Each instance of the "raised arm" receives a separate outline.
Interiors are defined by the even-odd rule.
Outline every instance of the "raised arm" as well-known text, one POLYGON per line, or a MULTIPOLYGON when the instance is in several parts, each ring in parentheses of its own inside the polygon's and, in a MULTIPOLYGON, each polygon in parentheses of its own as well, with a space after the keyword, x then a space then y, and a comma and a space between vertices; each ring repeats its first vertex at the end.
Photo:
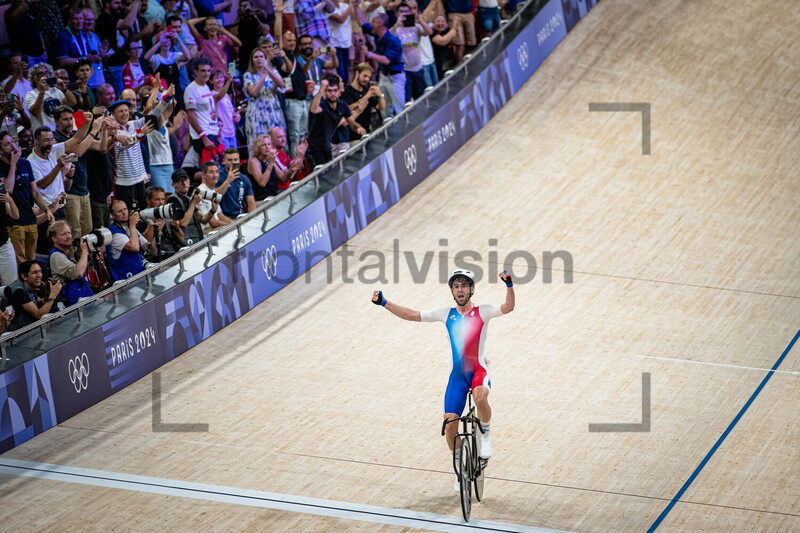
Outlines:
POLYGON ((393 314, 398 317, 409 321, 421 322, 421 315, 419 311, 413 310, 390 302, 385 299, 381 291, 374 291, 372 301, 375 305, 380 305, 384 307, 393 314))
POLYGON ((509 313, 514 310, 515 304, 515 295, 512 282, 511 275, 505 271, 499 275, 500 279, 505 283, 507 287, 506 298, 505 302, 501 306, 501 312, 505 314, 509 313))

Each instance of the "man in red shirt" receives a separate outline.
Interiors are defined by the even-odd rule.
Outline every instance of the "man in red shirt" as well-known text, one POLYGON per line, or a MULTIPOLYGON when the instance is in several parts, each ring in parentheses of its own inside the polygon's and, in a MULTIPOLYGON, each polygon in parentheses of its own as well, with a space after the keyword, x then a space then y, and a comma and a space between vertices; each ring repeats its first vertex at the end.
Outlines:
POLYGON ((303 170, 305 155, 308 145, 306 140, 298 144, 294 159, 289 158, 285 151, 287 140, 285 131, 279 127, 275 127, 268 132, 272 147, 277 151, 276 163, 284 173, 287 169, 293 177, 285 181, 279 181, 277 188, 281 190, 287 189, 290 185, 292 181, 298 181, 304 178, 306 174, 303 170))

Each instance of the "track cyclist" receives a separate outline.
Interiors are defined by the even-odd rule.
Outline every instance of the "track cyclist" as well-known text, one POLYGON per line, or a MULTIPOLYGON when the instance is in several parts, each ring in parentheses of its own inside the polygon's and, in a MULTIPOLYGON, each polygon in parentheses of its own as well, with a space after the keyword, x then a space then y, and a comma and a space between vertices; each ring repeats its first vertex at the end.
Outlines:
MULTIPOLYGON (((491 384, 488 365, 484 357, 484 347, 490 319, 509 313, 515 308, 515 297, 511 277, 504 271, 499 277, 507 286, 505 303, 499 306, 489 305, 474 305, 471 299, 475 289, 474 274, 468 270, 458 269, 450 274, 448 282, 456 307, 443 307, 428 311, 416 311, 388 301, 384 297, 382 291, 374 291, 372 300, 374 304, 383 306, 394 315, 409 321, 443 322, 447 329, 452 352, 452 367, 444 399, 444 419, 451 420, 460 417, 465 407, 468 392, 472 390, 478 416, 485 433, 480 434, 480 458, 489 459, 492 455, 490 436, 491 409, 488 400, 491 384)), ((453 440, 459 427, 454 423, 447 425, 445 437, 448 447, 458 453, 460 443, 453 440)), ((456 490, 460 489, 456 479, 456 490)))

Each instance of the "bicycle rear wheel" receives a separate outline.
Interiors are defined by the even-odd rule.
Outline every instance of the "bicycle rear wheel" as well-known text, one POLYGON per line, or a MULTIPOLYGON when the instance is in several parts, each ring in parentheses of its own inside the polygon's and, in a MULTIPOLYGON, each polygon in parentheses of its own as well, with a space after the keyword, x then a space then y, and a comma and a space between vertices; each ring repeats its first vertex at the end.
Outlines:
POLYGON ((471 497, 472 477, 473 459, 468 438, 463 438, 461 442, 460 475, 460 492, 462 513, 466 522, 469 520, 471 509, 471 497))
POLYGON ((473 469, 475 495, 478 502, 482 501, 484 485, 484 469, 487 461, 480 458, 481 438, 479 433, 475 438, 475 450, 473 459, 474 463, 473 469))

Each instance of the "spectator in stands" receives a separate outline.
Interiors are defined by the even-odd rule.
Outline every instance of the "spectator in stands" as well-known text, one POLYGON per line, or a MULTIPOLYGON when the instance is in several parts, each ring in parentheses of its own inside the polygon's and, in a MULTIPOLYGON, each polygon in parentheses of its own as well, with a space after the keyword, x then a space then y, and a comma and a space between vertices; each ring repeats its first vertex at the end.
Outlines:
MULTIPOLYGON (((477 15, 477 20, 481 29, 481 38, 486 37, 490 35, 499 28, 501 20, 500 9, 500 5, 497 0, 478 0, 477 15)), ((508 0, 503 0, 503 5, 508 0)))
MULTIPOLYGON (((342 100, 349 105, 351 111, 355 117, 356 121, 368 134, 371 130, 371 119, 373 113, 383 111, 386 106, 386 102, 379 86, 375 85, 369 86, 373 71, 372 67, 367 63, 362 63, 356 66, 353 83, 346 88, 342 96, 342 100)), ((350 141, 358 140, 361 136, 354 132, 350 132, 350 141)))
POLYGON ((62 67, 69 68, 74 72, 76 64, 80 59, 87 59, 90 53, 90 44, 86 35, 83 31, 84 25, 84 21, 83 10, 79 8, 71 8, 68 13, 68 26, 59 34, 59 51, 58 62, 62 67))
POLYGON ((95 116, 101 115, 106 112, 108 107, 116 101, 116 92, 113 86, 109 83, 104 83, 97 88, 96 95, 96 105, 92 111, 95 116))
POLYGON ((142 48, 142 50, 146 50, 152 47, 153 43, 153 37, 164 29, 160 21, 156 20, 148 22, 145 16, 149 4, 148 0, 140 0, 139 8, 136 11, 136 16, 133 18, 130 31, 130 35, 127 39, 126 45, 130 42, 137 42, 142 48))
POLYGON ((91 297, 93 292, 84 278, 87 272, 89 252, 88 243, 81 237, 80 244, 80 256, 76 261, 74 253, 72 232, 67 222, 59 220, 53 223, 48 229, 47 234, 52 242, 52 248, 49 255, 49 267, 52 278, 63 287, 60 294, 65 301, 67 305, 73 305, 82 297, 91 297))
POLYGON ((238 15, 237 19, 231 27, 235 27, 237 36, 242 43, 239 49, 239 58, 249 58, 252 51, 258 47, 259 37, 270 34, 269 20, 263 9, 253 7, 249 1, 246 0, 239 2, 238 15))
POLYGON ((219 127, 216 115, 216 101, 213 93, 207 85, 212 69, 212 61, 205 57, 200 57, 195 62, 195 79, 188 87, 184 93, 185 105, 190 126, 190 137, 192 147, 202 163, 202 154, 204 149, 214 149, 218 142, 219 127))
MULTIPOLYGON (((17 273, 17 263, 14 249, 9 237, 7 220, 19 221, 20 212, 4 184, 0 190, 0 285, 8 285, 16 279, 17 273)), ((0 161, 0 167, 2 167, 2 161, 0 161)))
POLYGON ((23 101, 15 94, 10 94, 11 101, 6 102, 6 94, 0 87, 0 105, 3 105, 0 109, 0 130, 6 130, 16 136, 19 131, 24 128, 30 128, 31 124, 30 118, 25 110, 23 101))
POLYGON ((254 200, 260 202, 267 198, 278 194, 279 179, 276 170, 277 155, 271 144, 270 137, 264 134, 259 134, 250 146, 250 157, 247 164, 248 174, 251 184, 254 200))
POLYGON ((352 45, 352 28, 351 19, 353 12, 352 0, 338 1, 335 11, 328 14, 328 21, 331 33, 330 44, 335 50, 338 62, 337 72, 344 83, 347 83, 349 76, 349 63, 350 49, 352 45))
POLYGON ((47 61, 47 56, 39 22, 32 8, 32 2, 25 0, 13 0, 4 15, 5 26, 8 32, 10 41, 16 50, 25 56, 24 61, 31 67, 47 61))
POLYGON ((112 240, 107 249, 107 259, 110 272, 115 280, 123 280, 144 271, 144 265, 142 251, 147 248, 152 254, 158 254, 154 242, 150 242, 135 228, 141 217, 138 212, 129 213, 127 205, 121 200, 114 200, 111 205, 112 224, 108 227, 113 235, 112 240))
MULTIPOLYGON (((175 101, 174 98, 167 106, 161 117, 157 117, 148 114, 145 119, 150 122, 153 129, 147 136, 150 158, 150 171, 151 177, 150 184, 163 188, 167 194, 172 194, 173 154, 169 139, 173 135, 180 129, 186 117, 186 113, 182 110, 177 113, 173 122, 169 124, 167 119, 172 113, 175 101)), ((153 91, 146 107, 150 107, 158 97, 159 91, 153 91)))
POLYGON ((141 63, 140 60, 142 53, 142 45, 137 41, 129 41, 125 44, 124 49, 129 60, 123 65, 122 74, 123 85, 125 89, 132 89, 136 91, 145 84, 145 76, 149 71, 149 67, 146 66, 146 63, 141 63))
MULTIPOLYGON (((203 239, 203 224, 207 224, 213 215, 211 211, 203 215, 198 212, 197 208, 202 199, 200 190, 196 188, 193 195, 189 198, 190 179, 188 173, 182 169, 178 169, 172 175, 172 180, 174 191, 168 201, 175 209, 184 214, 182 219, 171 222, 167 231, 171 238, 170 242, 176 251, 184 246, 191 246, 203 239)), ((213 211, 218 210, 218 202, 213 202, 213 211)))
POLYGON ((333 74, 326 74, 321 83, 321 88, 314 97, 309 110, 310 114, 310 128, 308 141, 309 145, 309 155, 314 166, 324 164, 332 159, 331 150, 331 144, 335 130, 340 123, 346 123, 360 135, 365 135, 367 131, 354 120, 347 104, 339 100, 340 92, 340 80, 338 76, 333 74))
MULTIPOLYGON (((233 100, 228 92, 231 84, 231 77, 229 73, 218 70, 214 70, 211 75, 209 84, 213 92, 217 107, 216 114, 220 122, 220 130, 219 143, 226 148, 238 148, 238 143, 236 137, 236 129, 235 125, 241 118, 239 113, 235 111, 233 100)), ((255 105, 254 99, 250 99, 248 107, 255 105)))
POLYGON ((445 72, 452 69, 456 63, 456 58, 451 46, 456 37, 457 33, 455 29, 447 26, 447 19, 443 16, 437 16, 434 22, 434 30, 431 39, 434 55, 438 78, 442 80, 445 72))
POLYGON ((180 67, 186 63, 191 57, 191 53, 180 38, 178 30, 172 28, 161 34, 152 48, 146 52, 144 59, 149 62, 153 71, 161 75, 161 79, 165 81, 167 86, 174 85, 178 88, 180 81, 180 67), (176 44, 179 48, 179 53, 172 49, 176 44))
POLYGON ((472 0, 444 0, 445 11, 448 16, 449 26, 455 29, 456 35, 453 43, 457 62, 461 62, 465 53, 465 46, 473 47, 477 44, 474 22, 473 7, 472 0))
POLYGON ((316 93, 319 89, 321 80, 326 70, 338 68, 338 59, 335 53, 330 55, 330 60, 325 60, 320 57, 322 54, 322 48, 314 46, 311 37, 307 35, 302 35, 299 40, 300 62, 306 75, 315 84, 314 91, 307 96, 307 100, 311 100, 311 95, 316 93))
POLYGON ((120 94, 123 89, 122 70, 128 58, 118 40, 118 34, 127 41, 130 34, 130 30, 139 8, 140 2, 136 0, 131 4, 131 8, 126 15, 122 8, 120 0, 107 0, 104 4, 104 9, 99 15, 96 23, 97 29, 97 34, 101 41, 109 43, 108 51, 109 57, 104 62, 104 72, 105 80, 113 86, 116 94, 120 94))
POLYGON ((212 17, 191 19, 188 23, 189 28, 197 43, 201 56, 211 60, 212 69, 217 69, 226 72, 229 54, 232 48, 238 48, 243 44, 240 40, 219 24, 216 19, 212 17), (204 22, 204 28, 202 32, 198 32, 195 25, 201 22, 204 22))
POLYGON ((405 89, 405 100, 418 99, 424 92, 426 85, 423 69, 420 45, 421 37, 432 34, 432 28, 420 17, 415 0, 410 0, 400 5, 398 21, 394 29, 403 46, 403 59, 406 78, 405 89))
POLYGON ((221 190, 224 184, 229 184, 220 203, 220 209, 225 217, 231 222, 244 211, 251 211, 255 209, 256 205, 254 197, 254 193, 250 179, 241 173, 240 157, 237 149, 226 149, 223 155, 223 168, 220 172, 220 176, 217 183, 217 190, 221 190))
POLYGON ((23 103, 26 113, 29 113, 25 100, 27 93, 33 90, 33 85, 26 77, 28 73, 28 64, 23 55, 18 52, 12 52, 10 58, 10 75, 2 83, 3 89, 5 94, 15 94, 23 103))
MULTIPOLYGON (((145 188, 144 183, 147 173, 140 143, 153 129, 153 124, 142 118, 130 120, 132 103, 121 99, 108 108, 118 125, 118 132, 115 137, 114 151, 116 167, 115 197, 123 201, 129 206, 131 211, 136 211, 145 205, 145 188)), ((151 114, 159 119, 174 95, 174 86, 170 86, 165 97, 156 107, 151 114)))
POLYGON ((85 154, 87 166, 87 187, 89 192, 93 229, 107 227, 110 223, 110 202, 113 197, 114 175, 113 150, 114 142, 114 136, 118 130, 118 126, 113 118, 109 117, 108 121, 102 126, 98 150, 91 150, 85 154))
POLYGON ((75 88, 72 92, 76 99, 76 103, 75 107, 80 110, 87 111, 91 111, 95 105, 95 99, 89 84, 92 77, 93 70, 92 63, 85 59, 80 59, 75 65, 75 71, 76 83, 75 88))
POLYGON ((303 140, 307 130, 308 116, 308 104, 307 99, 308 91, 306 86, 307 76, 300 60, 299 54, 295 55, 296 39, 292 32, 285 32, 281 38, 281 46, 284 53, 284 64, 281 70, 285 86, 286 108, 285 118, 289 140, 289 151, 291 152, 298 143, 303 140))
POLYGON ((244 82, 243 86, 249 98, 245 119, 247 140, 250 144, 258 135, 266 133, 273 127, 287 127, 276 95, 279 88, 284 87, 283 79, 265 56, 261 49, 255 49, 251 54, 248 70, 244 75, 244 82))
POLYGON ((61 104, 72 106, 77 103, 70 91, 67 96, 56 87, 57 79, 51 66, 45 62, 30 69, 29 76, 34 88, 25 96, 25 102, 30 112, 33 131, 43 126, 48 126, 51 130, 55 130, 55 123, 52 114, 54 109, 61 104))
MULTIPOLYGON (((287 139, 285 131, 280 128, 272 128, 269 133, 269 139, 272 147, 276 154, 276 170, 288 172, 288 176, 278 181, 277 189, 280 191, 288 188, 292 180, 297 179, 301 179, 300 172, 305 162, 305 155, 308 148, 308 141, 303 141, 297 146, 294 159, 290 158, 284 150, 287 144, 287 139)), ((252 177, 252 171, 248 165, 248 170, 252 177)))
MULTIPOLYGON (((87 235, 92 229, 91 207, 87 185, 88 177, 86 169, 86 151, 91 148, 98 149, 99 137, 96 141, 92 134, 88 134, 74 149, 74 153, 78 155, 77 161, 73 162, 75 169, 71 181, 71 186, 66 190, 67 194, 65 209, 65 218, 75 236, 87 235)), ((56 143, 65 143, 78 132, 73 131, 73 121, 72 110, 65 106, 55 109, 54 114, 57 128, 54 136, 56 143)), ((103 121, 98 118, 95 123, 96 128, 93 133, 98 135, 103 121)))
MULTIPOLYGON (((53 131, 46 127, 41 127, 35 131, 35 147, 28 159, 32 167, 35 179, 45 201, 50 205, 56 204, 59 199, 66 195, 65 191, 70 189, 75 168, 71 154, 83 155, 88 145, 84 143, 91 127, 93 116, 90 112, 83 112, 84 122, 75 135, 62 142, 57 143, 53 131)), ((62 113, 71 113, 69 108, 61 107, 56 108, 60 117, 62 113)), ((53 213, 57 219, 62 219, 66 216, 63 211, 57 211, 53 213)))
POLYGON ((377 13, 372 20, 372 25, 366 24, 362 11, 357 6, 356 10, 363 27, 364 34, 375 36, 375 52, 369 51, 365 45, 363 52, 368 60, 379 62, 381 76, 379 85, 383 94, 387 97, 392 113, 396 114, 401 112, 405 103, 405 89, 406 79, 402 57, 403 51, 402 42, 388 30, 389 18, 385 13, 377 13))
POLYGON ((22 158, 27 158, 32 152, 34 145, 34 139, 32 131, 29 127, 18 131, 18 141, 19 147, 22 153, 22 158))
POLYGON ((18 270, 18 279, 11 284, 12 294, 10 300, 14 310, 13 318, 8 327, 8 331, 14 331, 37 321, 50 312, 61 290, 61 284, 57 282, 51 284, 43 280, 43 274, 41 266, 34 260, 20 262, 18 270), (36 295, 42 291, 46 297, 41 298, 36 295))
POLYGON ((89 81, 89 87, 95 89, 106 82, 103 71, 103 62, 111 57, 108 43, 102 43, 98 35, 94 33, 95 19, 95 14, 90 8, 84 8, 82 12, 83 16, 83 32, 89 44, 89 52, 86 59, 92 64, 93 73, 89 81))
POLYGON ((295 0, 294 5, 295 24, 296 30, 299 35, 307 35, 317 40, 316 46, 326 46, 329 41, 331 36, 330 31, 325 13, 331 13, 335 11, 337 6, 334 0, 320 0, 318 3, 313 0, 295 0))
POLYGON ((49 58, 57 58, 58 54, 58 36, 65 26, 58 0, 38 0, 31 3, 32 12, 38 21, 41 29, 42 38, 49 58))

